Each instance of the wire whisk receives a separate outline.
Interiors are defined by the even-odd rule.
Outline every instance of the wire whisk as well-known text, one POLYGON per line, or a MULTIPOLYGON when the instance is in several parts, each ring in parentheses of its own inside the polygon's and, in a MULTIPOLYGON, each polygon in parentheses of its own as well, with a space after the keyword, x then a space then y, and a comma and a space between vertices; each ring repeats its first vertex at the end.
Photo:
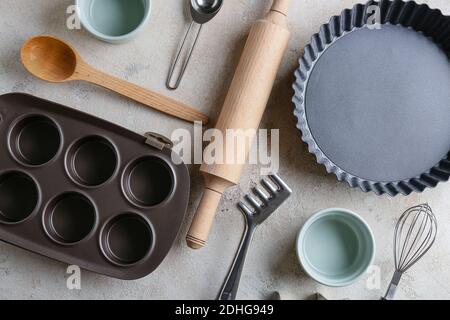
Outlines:
POLYGON ((431 208, 428 204, 423 204, 411 208, 404 212, 398 221, 395 229, 394 242, 394 246, 395 272, 386 294, 383 298, 385 300, 393 300, 402 275, 407 271, 430 250, 435 241, 437 233, 437 220, 431 208))

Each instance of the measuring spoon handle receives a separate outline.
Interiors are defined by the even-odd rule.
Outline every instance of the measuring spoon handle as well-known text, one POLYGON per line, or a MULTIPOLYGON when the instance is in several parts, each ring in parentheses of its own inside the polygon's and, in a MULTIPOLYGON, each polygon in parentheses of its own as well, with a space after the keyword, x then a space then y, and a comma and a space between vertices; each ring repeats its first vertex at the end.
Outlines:
POLYGON ((176 90, 179 86, 181 82, 188 65, 191 58, 199 37, 203 25, 192 21, 186 33, 181 46, 177 54, 174 62, 170 70, 166 83, 166 87, 171 90, 176 90), (187 39, 195 32, 195 36, 193 44, 188 48, 187 46, 188 42, 187 39), (176 70, 180 70, 178 76, 174 83, 174 74, 176 70), (186 59, 185 57, 184 63, 182 59, 183 53, 188 49, 186 59), (180 68, 180 63, 183 63, 180 68))

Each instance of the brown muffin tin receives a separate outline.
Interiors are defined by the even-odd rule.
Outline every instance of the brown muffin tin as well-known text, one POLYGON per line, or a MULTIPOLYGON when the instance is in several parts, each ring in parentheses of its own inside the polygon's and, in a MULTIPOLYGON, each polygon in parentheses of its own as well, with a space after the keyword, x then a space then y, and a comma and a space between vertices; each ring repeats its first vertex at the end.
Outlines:
POLYGON ((0 240, 59 261, 112 277, 129 280, 143 277, 155 270, 168 253, 179 231, 188 205, 190 180, 187 168, 176 155, 171 154, 170 142, 157 135, 142 136, 108 122, 58 104, 23 94, 14 93, 0 96, 0 240))

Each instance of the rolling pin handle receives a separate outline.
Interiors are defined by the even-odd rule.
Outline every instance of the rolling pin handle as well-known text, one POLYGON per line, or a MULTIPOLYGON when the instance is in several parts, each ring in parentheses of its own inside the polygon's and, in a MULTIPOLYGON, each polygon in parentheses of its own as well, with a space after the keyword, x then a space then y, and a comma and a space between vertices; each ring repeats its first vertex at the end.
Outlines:
POLYGON ((279 12, 284 15, 287 16, 288 12, 292 2, 292 0, 274 0, 271 10, 271 11, 275 11, 279 12))
POLYGON ((195 249, 200 249, 206 245, 207 238, 213 223, 216 211, 219 205, 222 195, 222 193, 206 188, 196 214, 192 223, 186 239, 187 244, 190 248, 195 249))

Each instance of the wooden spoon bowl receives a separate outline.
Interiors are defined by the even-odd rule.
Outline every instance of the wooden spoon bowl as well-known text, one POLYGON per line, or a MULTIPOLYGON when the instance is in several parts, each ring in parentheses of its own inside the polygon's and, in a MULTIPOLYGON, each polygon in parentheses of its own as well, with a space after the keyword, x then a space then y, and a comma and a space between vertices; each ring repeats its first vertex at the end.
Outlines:
POLYGON ((29 39, 21 49, 21 59, 28 71, 37 77, 43 80, 57 83, 67 81, 73 76, 76 70, 78 57, 74 49, 62 41, 56 38, 44 36, 29 39))

